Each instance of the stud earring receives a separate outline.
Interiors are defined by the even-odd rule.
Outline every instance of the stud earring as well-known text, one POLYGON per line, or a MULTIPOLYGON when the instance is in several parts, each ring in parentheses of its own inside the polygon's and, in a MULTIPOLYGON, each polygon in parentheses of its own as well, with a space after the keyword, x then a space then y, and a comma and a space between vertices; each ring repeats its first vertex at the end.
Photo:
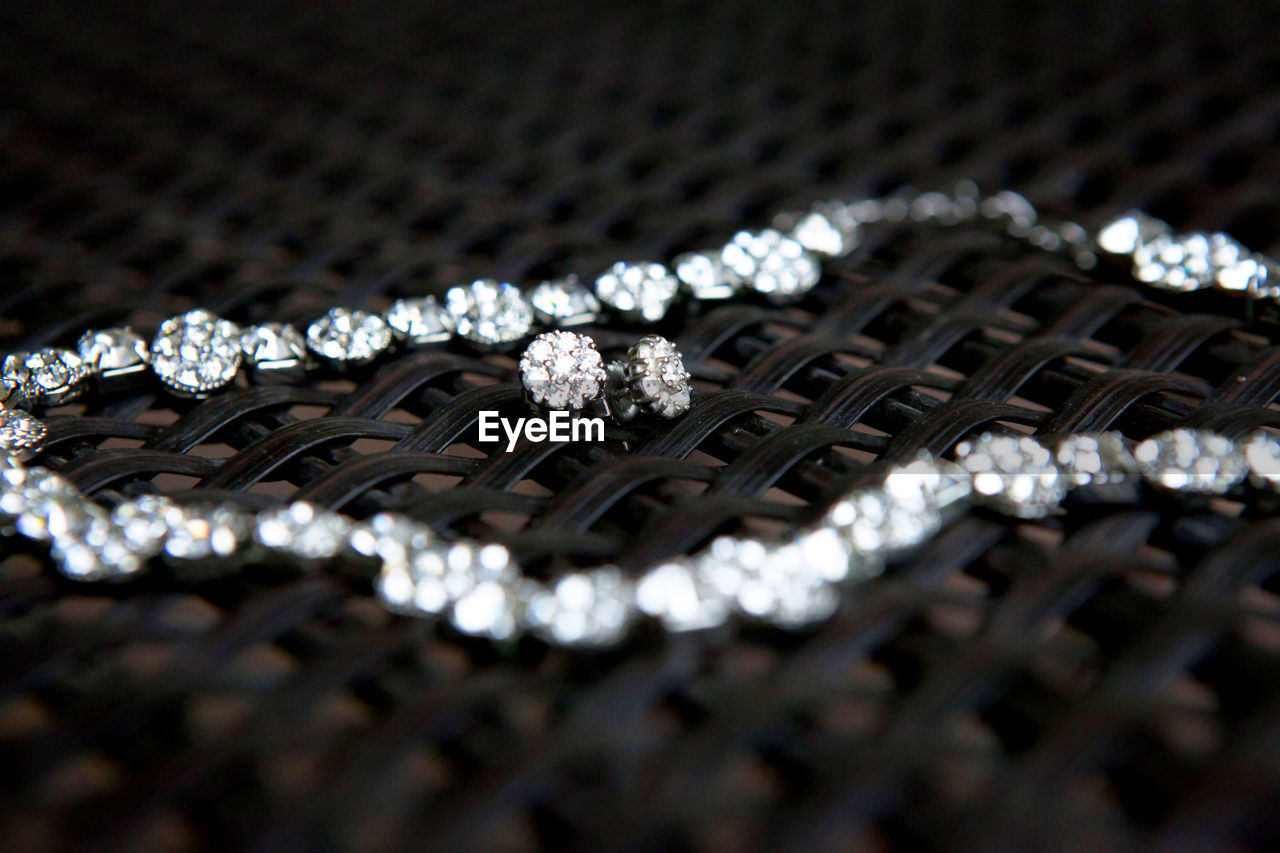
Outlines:
POLYGON ((673 419, 687 411, 691 403, 690 374, 685 370, 682 355, 671 341, 659 335, 645 335, 630 347, 625 360, 612 362, 608 368, 609 379, 606 393, 616 419, 624 422, 646 415, 662 419, 673 419))
POLYGON ((521 381, 527 400, 536 407, 574 412, 581 412, 589 408, 600 408, 604 403, 602 396, 607 377, 602 357, 589 336, 566 331, 553 331, 537 335, 525 349, 519 363, 521 381))
POLYGON ((540 334, 527 346, 519 362, 521 382, 527 400, 536 408, 614 416, 620 423, 642 416, 671 420, 687 411, 691 402, 690 374, 684 368, 682 356, 671 341, 657 335, 643 336, 629 348, 625 359, 606 365, 590 336, 560 330, 540 334))

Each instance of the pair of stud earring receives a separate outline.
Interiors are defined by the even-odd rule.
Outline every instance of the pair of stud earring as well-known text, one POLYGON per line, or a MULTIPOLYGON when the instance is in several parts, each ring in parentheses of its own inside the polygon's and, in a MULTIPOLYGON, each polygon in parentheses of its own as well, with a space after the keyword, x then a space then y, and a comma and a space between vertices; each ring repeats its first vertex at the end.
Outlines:
POLYGON ((569 411, 573 413, 608 416, 624 423, 643 415, 663 419, 675 418, 688 410, 691 402, 690 374, 684 368, 681 354, 672 342, 658 335, 645 335, 629 348, 625 358, 606 364, 591 337, 567 331, 553 331, 538 335, 524 350, 519 365, 521 380, 527 400, 537 408, 569 411))

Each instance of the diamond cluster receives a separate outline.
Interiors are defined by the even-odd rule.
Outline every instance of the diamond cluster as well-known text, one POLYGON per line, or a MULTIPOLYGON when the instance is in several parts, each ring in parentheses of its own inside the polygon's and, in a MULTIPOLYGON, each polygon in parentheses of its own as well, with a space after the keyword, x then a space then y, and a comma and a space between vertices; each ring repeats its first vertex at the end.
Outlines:
POLYGON ((458 336, 484 348, 496 348, 522 339, 528 335, 533 323, 533 309, 520 290, 512 285, 494 280, 477 280, 468 286, 450 288, 445 295, 445 307, 458 336))
POLYGON ((623 319, 633 322, 654 323, 662 319, 679 294, 680 281, 662 264, 617 262, 595 280, 595 294, 602 303, 615 310, 623 319))
POLYGON ((566 331, 554 331, 538 335, 525 350, 519 365, 522 385, 533 403, 553 409, 576 411, 582 410, 599 396, 604 387, 606 376, 603 360, 590 337, 566 331))
POLYGON ((845 587, 878 575, 886 559, 927 542, 968 498, 1023 519, 1052 513, 1069 491, 1140 479, 1153 487, 1194 494, 1224 494, 1248 478, 1257 488, 1280 489, 1280 441, 1265 431, 1238 442, 1210 432, 1176 428, 1140 442, 1131 451, 1117 433, 1073 435, 1048 446, 1029 436, 988 434, 957 444, 954 464, 925 453, 890 469, 878 483, 842 494, 815 523, 798 529, 781 541, 721 536, 700 552, 655 566, 633 580, 614 567, 574 571, 548 583, 526 577, 503 545, 471 541, 442 542, 424 523, 386 512, 359 522, 302 500, 252 514, 225 504, 180 505, 162 496, 144 494, 107 510, 87 499, 67 480, 44 468, 23 466, 13 454, 0 454, 0 520, 23 537, 48 543, 54 563, 64 575, 88 582, 136 575, 159 557, 187 576, 203 576, 260 552, 293 558, 300 569, 343 555, 374 561, 379 599, 395 612, 446 619, 460 633, 503 641, 526 631, 556 645, 597 648, 621 641, 639 616, 648 616, 673 632, 712 629, 736 617, 793 629, 822 621, 837 611, 845 587))
POLYGON ((358 366, 369 364, 390 347, 392 340, 391 328, 381 316, 363 311, 335 307, 308 327, 306 335, 307 345, 312 352, 325 361, 336 366, 358 366))
POLYGON ((1103 252, 1129 259, 1132 263, 1132 275, 1136 280, 1160 289, 1184 292, 1212 287, 1262 298, 1280 298, 1280 262, 1265 255, 1253 253, 1226 234, 1197 232, 1177 234, 1166 223, 1135 209, 1113 219, 1098 231, 1096 243, 1103 252))
POLYGON ((1176 234, 1167 224, 1136 209, 1116 217, 1092 234, 1076 222, 1044 220, 1026 198, 1008 189, 984 197, 973 182, 963 181, 950 193, 904 189, 886 197, 822 202, 774 217, 771 228, 739 231, 721 248, 681 253, 667 265, 647 261, 615 263, 588 286, 573 276, 540 282, 526 294, 511 284, 488 279, 449 288, 442 301, 425 295, 399 299, 381 314, 338 308, 311 323, 303 335, 286 323, 264 323, 240 333, 235 325, 201 308, 165 321, 150 346, 127 326, 86 332, 75 351, 51 349, 8 355, 0 369, 0 400, 11 407, 56 405, 74 398, 89 379, 110 380, 151 370, 175 393, 200 397, 231 384, 243 362, 254 381, 269 382, 297 376, 312 363, 309 353, 337 369, 366 364, 397 348, 426 346, 459 339, 494 350, 527 338, 536 325, 565 327, 597 321, 606 310, 631 323, 657 323, 683 294, 698 300, 724 300, 747 290, 779 304, 802 297, 822 278, 822 262, 846 256, 862 243, 864 229, 877 224, 919 223, 951 226, 984 219, 1039 250, 1067 255, 1085 270, 1095 266, 1099 253, 1128 259, 1134 279, 1165 290, 1186 291, 1210 287, 1258 297, 1280 298, 1280 261, 1249 250, 1222 232, 1176 234))
POLYGON ((64 349, 46 348, 33 352, 12 354, 6 357, 0 370, 6 391, 6 397, 11 403, 45 405, 56 405, 71 401, 82 391, 89 374, 79 354, 64 349))
POLYGON ((151 345, 151 364, 156 375, 173 390, 183 395, 202 396, 224 387, 233 381, 241 364, 240 329, 233 323, 201 308, 167 320, 162 323, 151 345))
POLYGON ((629 348, 624 369, 626 381, 632 400, 641 411, 662 418, 674 418, 687 411, 691 403, 690 374, 685 370, 682 355, 671 341, 656 335, 648 335, 641 338, 629 348))

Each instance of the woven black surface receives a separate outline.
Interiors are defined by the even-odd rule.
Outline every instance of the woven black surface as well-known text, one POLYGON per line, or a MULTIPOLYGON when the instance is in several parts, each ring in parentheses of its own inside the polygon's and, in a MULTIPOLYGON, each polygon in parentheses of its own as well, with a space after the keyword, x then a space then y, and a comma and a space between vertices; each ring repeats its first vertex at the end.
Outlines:
MULTIPOLYGON (((747 849, 1273 847, 1280 842, 1280 526, 1267 507, 1151 501, 1143 505, 1075 505, 1063 518, 1025 525, 974 512, 863 592, 830 624, 808 635, 739 630, 708 637, 644 637, 614 653, 586 656, 527 643, 495 649, 380 610, 364 577, 288 576, 262 567, 203 584, 159 574, 121 588, 74 586, 10 542, 0 570, 0 836, 5 851, 94 846, 109 849, 747 849)), ((196 305, 241 321, 307 320, 331 304, 371 307, 487 274, 519 281, 702 246, 794 203, 971 178, 1087 223, 1134 203, 1181 226, 1226 229, 1256 249, 1280 250, 1280 40, 1264 4, 1057 4, 843 5, 393 3, 217 5, 49 3, 0 8, 0 344, 70 344, 81 329, 129 320, 141 328, 196 305)), ((1052 431, 1117 428, 1135 436, 1183 423, 1239 434, 1279 420, 1280 327, 1225 297, 1151 297, 1113 269, 1087 275, 978 228, 883 230, 797 307, 727 306, 669 321, 701 390, 692 412, 672 427, 591 446, 528 445, 509 455, 468 446, 478 408, 520 408, 510 359, 449 350, 404 357, 357 379, 234 392, 197 404, 143 393, 61 409, 43 460, 106 500, 147 487, 263 505, 300 495, 360 517, 383 508, 412 513, 443 531, 501 539, 544 576, 606 559, 633 568, 741 528, 774 531, 855 480, 870 458, 939 450, 998 421, 1052 431)), ((606 347, 634 333, 597 330, 606 347)))

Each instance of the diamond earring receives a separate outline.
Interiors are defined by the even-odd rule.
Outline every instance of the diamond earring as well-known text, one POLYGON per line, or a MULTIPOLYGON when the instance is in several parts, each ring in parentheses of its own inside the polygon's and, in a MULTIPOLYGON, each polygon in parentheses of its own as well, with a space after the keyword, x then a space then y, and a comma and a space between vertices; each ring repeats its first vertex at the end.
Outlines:
POLYGON ((622 423, 643 415, 664 419, 675 418, 688 410, 691 400, 690 376, 684 368, 682 356, 671 341, 657 335, 643 336, 630 347, 624 360, 615 361, 606 366, 592 339, 588 336, 566 331, 554 331, 538 335, 526 348, 519 363, 521 381, 527 400, 537 408, 610 415, 622 423))
POLYGON ((612 362, 608 368, 609 379, 606 394, 616 419, 625 422, 642 415, 665 419, 675 418, 687 411, 691 403, 690 374, 685 370, 682 355, 671 341, 659 335, 645 335, 630 347, 625 360, 612 362))
POLYGON ((536 407, 574 412, 581 412, 589 407, 599 408, 604 401, 601 396, 607 378, 603 360, 592 339, 588 336, 566 331, 551 331, 536 336, 525 349, 519 363, 521 381, 527 400, 536 407))

